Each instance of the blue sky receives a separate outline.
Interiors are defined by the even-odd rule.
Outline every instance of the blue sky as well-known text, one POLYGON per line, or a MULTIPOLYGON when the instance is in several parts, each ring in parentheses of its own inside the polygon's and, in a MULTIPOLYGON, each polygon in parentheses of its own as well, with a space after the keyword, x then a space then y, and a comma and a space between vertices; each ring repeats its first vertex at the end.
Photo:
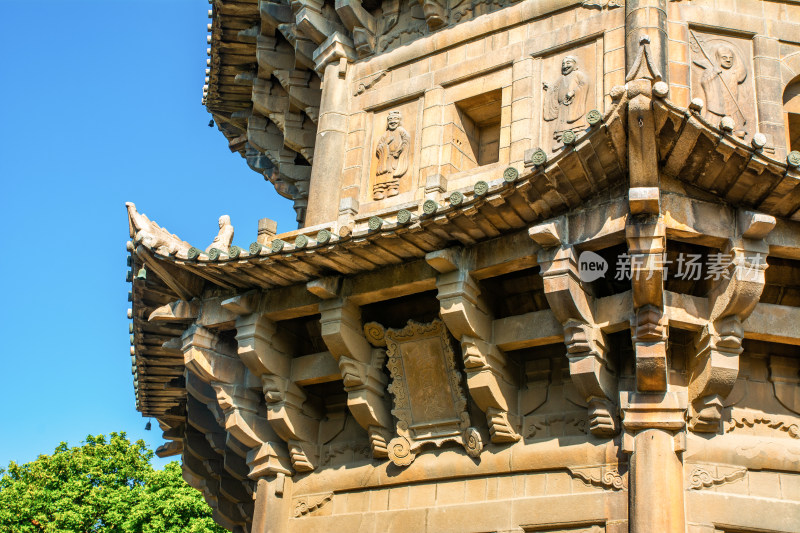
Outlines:
POLYGON ((206 127, 210 118, 201 102, 206 55, 207 3, 197 0, 0 1, 5 25, 0 35, 0 102, 4 103, 0 131, 0 205, 6 225, 0 233, 0 278, 4 287, 0 313, 0 407, 5 414, 0 422, 0 468, 12 460, 26 463, 42 453, 51 453, 61 440, 77 446, 87 435, 125 430, 132 439, 143 438, 153 449, 163 442, 155 421, 153 431, 143 431, 146 421, 135 409, 129 354, 125 242, 128 238, 125 201, 132 201, 152 219, 194 245, 204 247, 216 236, 218 216, 229 213, 235 228, 234 243, 246 246, 255 239, 258 218, 267 217, 277 220, 279 233, 296 228, 291 203, 277 196, 271 186, 249 169, 240 155, 230 153, 224 136, 215 128, 206 127))

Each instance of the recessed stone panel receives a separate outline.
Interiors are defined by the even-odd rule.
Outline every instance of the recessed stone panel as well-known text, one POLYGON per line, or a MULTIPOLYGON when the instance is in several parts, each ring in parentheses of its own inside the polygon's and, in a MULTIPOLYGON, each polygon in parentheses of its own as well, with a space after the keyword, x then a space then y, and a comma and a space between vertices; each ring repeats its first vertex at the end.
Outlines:
POLYGON ((715 127, 719 127, 725 117, 733 135, 743 140, 749 141, 757 130, 756 112, 754 98, 754 80, 752 56, 752 41, 744 38, 703 32, 690 28, 689 33, 689 42, 691 65, 691 86, 692 98, 699 98, 703 100, 702 117, 715 127))

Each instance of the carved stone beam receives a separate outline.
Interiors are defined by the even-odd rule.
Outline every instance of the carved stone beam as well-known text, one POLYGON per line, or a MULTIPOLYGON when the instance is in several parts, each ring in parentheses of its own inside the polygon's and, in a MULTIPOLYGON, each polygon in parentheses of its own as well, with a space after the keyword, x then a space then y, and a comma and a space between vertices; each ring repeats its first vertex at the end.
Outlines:
POLYGON ((296 69, 276 69, 273 73, 287 92, 291 104, 301 109, 315 122, 318 120, 319 110, 321 95, 320 82, 319 78, 313 71, 296 69))
POLYGON ((268 80, 272 74, 276 69, 290 69, 295 68, 295 53, 293 48, 289 44, 275 36, 268 36, 261 34, 257 36, 256 45, 256 59, 258 64, 257 79, 268 80))
POLYGON ((690 426, 693 431, 716 433, 720 429, 723 401, 729 394, 737 379, 744 332, 742 322, 752 313, 759 301, 765 282, 766 259, 769 252, 769 246, 765 239, 776 224, 776 219, 768 215, 741 210, 737 214, 737 236, 729 241, 715 262, 725 270, 713 273, 718 276, 708 295, 710 313, 709 320, 695 340, 696 354, 692 361, 689 389, 689 398, 691 402, 690 426))
POLYGON ((148 321, 172 323, 177 322, 193 322, 199 316, 200 310, 200 302, 196 299, 189 302, 182 300, 171 302, 155 309, 148 318, 148 321))
POLYGON ((259 12, 261 19, 261 26, 262 34, 274 35, 275 30, 281 25, 293 22, 293 15, 291 7, 286 3, 261 0, 259 4, 259 12))
POLYGON ((348 397, 347 405, 356 420, 369 434, 374 458, 382 458, 388 455, 387 444, 394 426, 388 400, 385 395, 388 380, 383 371, 385 355, 382 349, 371 347, 364 335, 359 307, 346 298, 337 296, 335 290, 323 290, 321 286, 326 280, 316 280, 309 283, 309 290, 324 299, 319 305, 322 337, 330 352, 337 361, 348 397))
POLYGON ((309 163, 313 162, 314 149, 316 134, 316 128, 312 122, 306 119, 304 114, 287 111, 284 115, 284 141, 286 146, 295 151, 300 153, 309 163))
POLYGON ((664 310, 664 254, 666 250, 666 227, 662 218, 656 215, 644 215, 630 216, 626 227, 634 312, 631 326, 636 368, 636 382, 637 390, 643 392, 663 392, 667 390, 667 382, 668 368, 666 354, 668 323, 664 310))
POLYGON ((299 30, 318 45, 322 44, 328 37, 336 32, 345 33, 345 29, 339 22, 338 18, 332 10, 323 10, 324 3, 313 0, 293 0, 292 5, 295 12, 295 22, 299 30))
POLYGON ((541 248, 538 255, 545 295, 556 318, 562 325, 572 381, 588 404, 589 428, 594 435, 606 438, 619 432, 619 420, 616 407, 617 381, 609 365, 607 357, 607 345, 604 333, 597 325, 594 316, 594 298, 589 289, 580 279, 578 265, 578 253, 567 241, 566 220, 562 217, 550 222, 540 224, 529 229, 529 235, 541 248))
POLYGON ((443 0, 423 0, 422 7, 426 18, 426 22, 430 30, 435 30, 447 24, 448 19, 447 14, 448 14, 447 3, 443 0))
POLYGON ((293 22, 289 23, 278 25, 279 31, 294 48, 296 64, 306 68, 313 69, 315 65, 313 57, 315 51, 318 45, 297 29, 296 24, 293 22))
POLYGON ((426 260, 439 274, 437 278, 437 297, 440 302, 440 314, 448 329, 461 344, 469 391, 479 408, 486 413, 492 442, 499 443, 515 442, 521 438, 518 432, 518 389, 505 354, 495 346, 492 336, 492 317, 488 307, 481 297, 477 282, 470 273, 475 263, 473 255, 468 257, 462 250, 452 248, 427 254, 426 260))
POLYGON ((252 304, 242 304, 237 297, 223 302, 223 307, 229 306, 238 309, 237 314, 242 314, 236 321, 238 348, 238 356, 251 372, 260 378, 267 405, 267 419, 274 430, 289 446, 289 451, 292 464, 297 471, 311 471, 317 466, 318 454, 319 414, 309 410, 305 403, 307 397, 301 388, 291 381, 291 347, 275 323, 256 311, 257 306, 252 304), (246 314, 240 313, 252 311, 246 314))
POLYGON ((328 66, 333 66, 337 77, 343 81, 346 76, 346 67, 347 63, 355 61, 357 57, 353 41, 343 32, 334 32, 323 42, 318 47, 313 53, 313 58, 315 63, 314 70, 319 74, 321 78, 325 78, 325 72, 328 66))
POLYGON ((269 117, 283 132, 283 116, 289 109, 289 100, 288 95, 281 85, 272 81, 257 78, 254 82, 252 95, 253 107, 256 112, 264 116, 269 117))
POLYGON ((226 431, 249 449, 246 454, 250 477, 254 479, 272 473, 291 473, 288 453, 266 420, 266 414, 259 392, 262 383, 234 356, 218 352, 219 339, 216 334, 205 328, 196 325, 189 328, 182 337, 185 367, 213 389, 216 396, 216 403, 222 415, 221 421, 226 431))
POLYGON ((335 4, 335 8, 341 19, 347 28, 353 34, 354 44, 360 58, 375 52, 375 37, 377 24, 373 16, 363 8, 361 0, 336 0, 335 4))

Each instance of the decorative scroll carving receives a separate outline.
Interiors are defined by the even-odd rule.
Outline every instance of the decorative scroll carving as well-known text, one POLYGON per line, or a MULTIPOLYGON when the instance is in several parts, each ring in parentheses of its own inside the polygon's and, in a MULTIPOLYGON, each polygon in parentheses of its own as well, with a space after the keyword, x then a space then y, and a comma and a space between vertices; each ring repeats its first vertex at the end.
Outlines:
POLYGON ((731 414, 731 420, 726 425, 725 433, 733 432, 744 427, 752 428, 758 425, 762 425, 774 430, 787 433, 788 436, 794 439, 800 439, 800 424, 796 418, 769 414, 758 411, 738 410, 731 414))
POLYGON ((353 96, 358 96, 364 93, 370 89, 378 83, 388 72, 388 70, 382 70, 375 75, 367 82, 362 82, 358 83, 356 91, 353 94, 353 96))
POLYGON ((218 223, 220 228, 218 234, 210 245, 206 249, 207 253, 214 249, 216 249, 222 252, 227 253, 231 246, 234 235, 234 228, 231 223, 229 215, 222 215, 219 219, 218 223))
POLYGON ((690 475, 688 484, 690 490, 699 490, 734 482, 743 479, 747 473, 747 468, 737 468, 726 474, 715 476, 707 470, 702 468, 695 468, 690 475))
POLYGON ((459 371, 455 368, 455 358, 447 332, 441 320, 437 319, 427 325, 410 320, 402 330, 388 329, 386 334, 388 365, 392 379, 389 389, 393 396, 394 406, 392 413, 397 418, 396 429, 398 435, 388 443, 388 456, 396 466, 405 466, 413 462, 417 450, 424 444, 430 443, 439 446, 449 441, 460 443, 472 457, 477 457, 482 449, 481 438, 476 429, 471 427, 459 371))
POLYGON ((567 467, 571 476, 582 480, 588 485, 592 485, 616 491, 623 490, 627 490, 627 484, 625 479, 616 468, 610 468, 602 466, 591 466, 587 467, 567 467))
POLYGON ((369 332, 366 339, 362 331, 359 307, 343 298, 334 298, 320 303, 322 337, 331 353, 338 363, 342 376, 345 389, 348 395, 347 405, 357 422, 369 433, 373 456, 377 458, 386 457, 388 453, 387 442, 393 423, 385 394, 387 379, 382 369, 385 357, 383 349, 371 347, 367 340, 372 340, 377 333, 374 324, 364 330, 369 332))
POLYGON ((299 498, 294 501, 294 517, 297 518, 310 514, 322 507, 333 499, 333 493, 327 493, 323 494, 311 495, 299 498))
POLYGON ((553 138, 555 142, 553 151, 563 144, 562 137, 566 131, 576 132, 586 127, 583 119, 586 113, 587 98, 590 91, 590 80, 587 74, 579 70, 577 56, 570 55, 563 58, 561 68, 561 76, 552 83, 544 82, 543 88, 545 92, 543 108, 543 117, 545 121, 555 121, 554 126, 553 138))
POLYGON ((690 44, 693 54, 693 63, 704 70, 700 80, 705 104, 701 115, 714 126, 718 125, 723 117, 730 117, 734 122, 733 131, 736 136, 744 139, 750 126, 745 113, 740 87, 747 78, 748 74, 745 58, 736 45, 725 39, 711 39, 705 42, 700 40, 694 32, 690 30, 691 37, 690 44))
POLYGON ((426 260, 440 273, 437 278, 437 297, 440 302, 440 314, 451 333, 460 341, 470 394, 480 409, 486 413, 492 442, 499 443, 515 442, 520 439, 517 429, 519 423, 517 413, 518 409, 517 386, 509 368, 510 364, 506 357, 492 341, 492 319, 482 298, 477 283, 469 272, 471 261, 454 248, 428 254, 426 260))
POLYGON ((387 197, 396 196, 399 192, 399 181, 406 173, 409 167, 410 153, 410 137, 408 133, 401 125, 402 116, 399 111, 391 111, 387 118, 387 129, 378 141, 375 152, 377 159, 376 181, 373 187, 373 200, 381 200, 387 197))
POLYGON ((711 311, 708 322, 695 340, 696 356, 692 361, 689 394, 692 405, 690 424, 691 430, 703 432, 719 432, 724 398, 728 396, 736 381, 744 333, 742 323, 750 314, 758 302, 765 283, 766 258, 770 248, 763 239, 776 225, 775 217, 741 210, 737 218, 737 238, 729 241, 723 256, 732 259, 728 271, 716 281, 708 296, 711 311))
POLYGON ((619 432, 619 422, 615 400, 617 393, 616 379, 608 362, 605 337, 594 319, 594 300, 580 278, 577 262, 578 257, 574 247, 562 243, 565 239, 565 220, 557 219, 556 221, 537 225, 529 230, 530 237, 542 246, 538 259, 544 283, 544 293, 557 319, 564 328, 564 336, 572 379, 589 406, 589 428, 594 435, 607 437, 619 432))

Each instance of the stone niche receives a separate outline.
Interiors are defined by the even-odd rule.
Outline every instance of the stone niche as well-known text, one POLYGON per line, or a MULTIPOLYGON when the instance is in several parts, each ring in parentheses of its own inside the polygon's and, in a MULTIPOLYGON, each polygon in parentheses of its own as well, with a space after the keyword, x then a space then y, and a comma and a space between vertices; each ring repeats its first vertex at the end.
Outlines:
POLYGON ((586 116, 589 111, 595 109, 603 109, 603 69, 596 66, 603 65, 603 48, 602 39, 596 39, 582 45, 543 56, 539 60, 541 71, 541 85, 533 90, 539 90, 539 108, 540 124, 538 145, 547 152, 552 153, 564 147, 564 134, 568 131, 578 135, 588 127, 586 116))
POLYGON ((372 113, 368 126, 372 129, 367 137, 370 141, 365 152, 365 161, 362 168, 369 169, 367 175, 362 178, 361 203, 388 201, 392 204, 400 204, 413 201, 418 187, 419 162, 418 149, 419 127, 421 108, 419 100, 415 100, 382 108, 372 113), (393 123, 399 119, 399 123, 395 128, 393 123))
POLYGON ((754 74, 752 58, 752 41, 746 38, 703 32, 690 28, 689 33, 689 49, 691 65, 691 98, 701 98, 704 104, 700 115, 715 127, 720 127, 723 117, 731 117, 727 121, 736 137, 748 142, 757 131, 754 91, 754 74))
POLYGON ((461 171, 498 162, 499 156, 502 91, 498 89, 455 102, 453 107, 449 110, 452 116, 452 125, 444 142, 450 141, 450 163, 455 171, 461 171))

